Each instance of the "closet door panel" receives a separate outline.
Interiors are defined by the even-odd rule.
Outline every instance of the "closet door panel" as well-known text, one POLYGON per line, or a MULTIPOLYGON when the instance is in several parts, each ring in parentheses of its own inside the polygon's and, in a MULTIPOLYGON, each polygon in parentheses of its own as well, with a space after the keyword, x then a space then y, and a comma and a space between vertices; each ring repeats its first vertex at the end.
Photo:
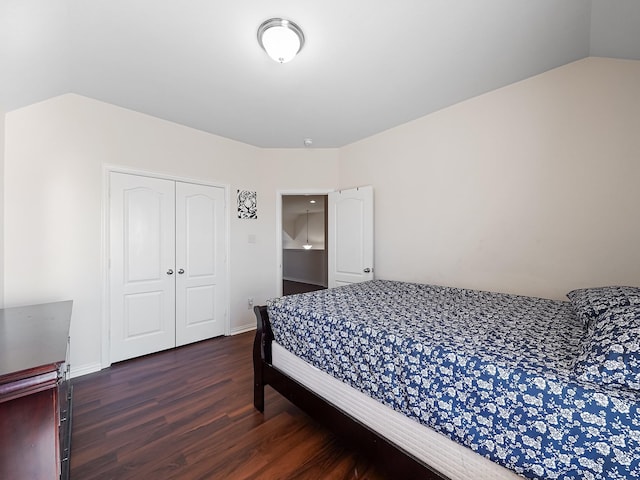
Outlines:
POLYGON ((225 207, 225 197, 223 188, 176 182, 176 189, 176 345, 178 346, 225 334, 226 303, 225 244, 226 240, 224 211, 225 207))
POLYGON ((118 361, 174 347, 175 343, 175 276, 173 272, 175 261, 175 184, 171 181, 118 173, 110 173, 110 295, 111 334, 110 341, 112 362, 118 361))

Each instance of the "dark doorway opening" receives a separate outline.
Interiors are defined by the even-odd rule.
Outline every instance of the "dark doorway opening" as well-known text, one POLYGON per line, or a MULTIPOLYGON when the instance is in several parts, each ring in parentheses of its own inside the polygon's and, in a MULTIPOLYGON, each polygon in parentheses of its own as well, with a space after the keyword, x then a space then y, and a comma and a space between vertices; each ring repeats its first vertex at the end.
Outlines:
POLYGON ((283 295, 288 295, 307 292, 327 288, 328 284, 327 206, 328 200, 327 195, 282 195, 282 262, 283 280, 282 289, 283 295))

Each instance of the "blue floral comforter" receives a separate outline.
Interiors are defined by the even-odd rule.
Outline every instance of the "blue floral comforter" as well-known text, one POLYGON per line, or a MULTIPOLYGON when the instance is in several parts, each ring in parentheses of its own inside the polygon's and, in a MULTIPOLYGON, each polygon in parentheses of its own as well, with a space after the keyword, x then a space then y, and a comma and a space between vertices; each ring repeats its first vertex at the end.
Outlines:
POLYGON ((640 479, 640 395, 633 391, 580 382, 572 372, 585 328, 568 302, 469 290, 381 280, 275 299, 267 303, 276 342, 315 366, 396 410, 440 432, 486 457, 529 478, 542 479, 640 479))

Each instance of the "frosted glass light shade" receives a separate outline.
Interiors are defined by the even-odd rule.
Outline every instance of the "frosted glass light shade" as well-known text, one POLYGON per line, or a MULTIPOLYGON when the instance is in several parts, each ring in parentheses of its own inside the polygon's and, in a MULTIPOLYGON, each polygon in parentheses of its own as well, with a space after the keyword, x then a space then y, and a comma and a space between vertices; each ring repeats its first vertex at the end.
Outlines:
POLYGON ((302 48, 304 44, 304 36, 300 28, 294 23, 288 20, 278 18, 274 18, 266 21, 261 24, 258 30, 258 42, 270 57, 274 60, 280 63, 286 63, 293 59, 302 48))

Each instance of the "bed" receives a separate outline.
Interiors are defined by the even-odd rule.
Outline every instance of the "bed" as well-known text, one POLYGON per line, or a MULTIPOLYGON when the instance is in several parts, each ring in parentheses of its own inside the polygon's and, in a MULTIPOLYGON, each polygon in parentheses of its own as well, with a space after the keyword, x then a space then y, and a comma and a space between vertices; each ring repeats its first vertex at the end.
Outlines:
POLYGON ((640 288, 614 287, 579 289, 568 293, 569 302, 396 281, 376 280, 322 291, 274 299, 255 309, 258 323, 254 348, 254 404, 259 411, 264 410, 264 387, 268 384, 313 416, 383 459, 400 478, 503 479, 627 479, 640 477, 640 288))

